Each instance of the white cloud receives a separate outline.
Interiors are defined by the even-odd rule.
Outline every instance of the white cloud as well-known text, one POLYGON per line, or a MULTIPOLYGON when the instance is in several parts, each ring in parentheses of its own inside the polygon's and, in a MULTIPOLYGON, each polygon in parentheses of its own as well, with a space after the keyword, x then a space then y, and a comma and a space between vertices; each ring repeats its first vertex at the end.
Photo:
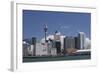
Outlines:
MULTIPOLYGON (((63 48, 64 41, 63 43, 64 40, 64 37, 66 36, 62 35, 61 36, 60 38, 61 42, 61 48, 63 48)), ((49 38, 53 40, 54 39, 54 35, 51 35, 47 36, 47 41, 49 38)), ((43 37, 41 40, 41 43, 45 43, 45 39, 43 37)))
POLYGON ((85 41, 85 48, 90 49, 91 47, 91 42, 89 38, 86 38, 85 41))
MULTIPOLYGON (((47 35, 47 41, 50 37, 50 39, 54 39, 54 36, 53 35, 49 35, 48 37, 47 35)), ((42 38, 41 41, 41 43, 44 43, 45 42, 45 38, 42 38)))

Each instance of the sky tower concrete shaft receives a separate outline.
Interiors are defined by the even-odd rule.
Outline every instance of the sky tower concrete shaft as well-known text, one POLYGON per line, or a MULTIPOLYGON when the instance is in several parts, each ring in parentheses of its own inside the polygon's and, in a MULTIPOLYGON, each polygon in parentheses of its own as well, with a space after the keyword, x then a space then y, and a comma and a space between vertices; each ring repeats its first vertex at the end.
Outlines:
POLYGON ((47 39, 47 32, 48 28, 46 24, 44 24, 44 28, 45 38, 45 43, 47 39))

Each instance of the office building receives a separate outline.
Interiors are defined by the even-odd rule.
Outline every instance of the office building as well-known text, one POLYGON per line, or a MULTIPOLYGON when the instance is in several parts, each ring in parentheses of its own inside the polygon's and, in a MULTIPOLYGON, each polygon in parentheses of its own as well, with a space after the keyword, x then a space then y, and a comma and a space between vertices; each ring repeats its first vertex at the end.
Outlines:
POLYGON ((60 54, 61 52, 61 42, 59 41, 55 41, 55 47, 57 50, 57 54, 60 54))
POLYGON ((61 34, 59 33, 61 32, 55 31, 54 38, 55 41, 60 41, 61 34))
POLYGON ((36 48, 36 38, 34 37, 32 37, 30 41, 30 47, 28 47, 28 55, 31 56, 35 56, 36 48))
POLYGON ((79 42, 79 48, 81 49, 85 49, 85 33, 83 32, 79 32, 78 36, 79 42))
POLYGON ((64 39, 64 50, 68 49, 69 48, 75 48, 75 41, 74 37, 70 37, 66 36, 64 39))
POLYGON ((43 43, 38 42, 37 44, 36 42, 36 56, 47 56, 48 55, 47 44, 48 43, 41 44, 43 43))
POLYGON ((36 48, 36 37, 32 37, 32 43, 31 41, 33 48, 33 56, 35 56, 36 48))
POLYGON ((56 48, 51 48, 51 56, 56 56, 57 55, 57 51, 56 48))
POLYGON ((79 49, 80 48, 79 45, 80 47, 79 38, 78 37, 74 37, 75 41, 75 49, 79 49))
POLYGON ((28 48, 31 46, 27 43, 26 42, 26 41, 23 41, 23 57, 29 56, 28 55, 28 48))
POLYGON ((54 35, 54 42, 57 53, 58 54, 62 53, 61 52, 61 41, 60 36, 61 38, 60 32, 56 31, 54 35))

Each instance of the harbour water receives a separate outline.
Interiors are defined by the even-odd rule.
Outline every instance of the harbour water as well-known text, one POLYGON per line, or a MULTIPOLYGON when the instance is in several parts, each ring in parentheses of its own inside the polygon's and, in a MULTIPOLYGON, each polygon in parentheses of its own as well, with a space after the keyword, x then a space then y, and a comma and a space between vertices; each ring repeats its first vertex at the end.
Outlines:
POLYGON ((40 62, 53 61, 61 61, 74 60, 84 60, 91 59, 91 55, 87 54, 89 55, 85 54, 87 55, 75 55, 61 56, 41 56, 43 57, 38 56, 30 57, 23 57, 23 61, 24 63, 33 62, 40 62))

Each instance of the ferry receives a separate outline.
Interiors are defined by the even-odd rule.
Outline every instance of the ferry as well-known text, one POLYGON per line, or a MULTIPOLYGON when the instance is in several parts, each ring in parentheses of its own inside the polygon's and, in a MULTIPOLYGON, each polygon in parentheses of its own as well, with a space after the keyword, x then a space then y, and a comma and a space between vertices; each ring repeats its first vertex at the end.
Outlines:
POLYGON ((76 55, 90 55, 91 54, 91 50, 89 49, 85 49, 83 50, 78 50, 75 52, 73 53, 76 55))

